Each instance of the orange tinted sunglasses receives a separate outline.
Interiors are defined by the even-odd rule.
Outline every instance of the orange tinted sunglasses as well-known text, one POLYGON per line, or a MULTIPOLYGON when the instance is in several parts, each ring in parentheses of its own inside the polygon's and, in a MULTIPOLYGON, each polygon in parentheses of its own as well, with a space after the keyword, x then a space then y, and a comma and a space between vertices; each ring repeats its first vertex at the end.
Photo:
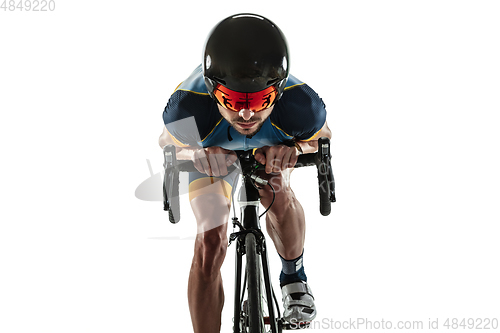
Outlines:
POLYGON ((215 97, 222 106, 232 111, 238 112, 243 109, 248 109, 254 112, 258 112, 270 107, 275 102, 277 95, 276 87, 272 86, 260 91, 253 93, 242 93, 231 90, 219 84, 215 87, 214 93, 215 97))

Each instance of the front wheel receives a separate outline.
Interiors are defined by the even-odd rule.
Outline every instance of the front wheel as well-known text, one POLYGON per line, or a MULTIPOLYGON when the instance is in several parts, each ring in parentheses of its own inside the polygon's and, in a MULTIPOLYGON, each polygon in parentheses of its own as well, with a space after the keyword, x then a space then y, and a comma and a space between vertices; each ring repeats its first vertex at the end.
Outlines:
POLYGON ((262 309, 261 280, 261 267, 260 256, 257 252, 257 244, 255 235, 252 233, 247 234, 245 239, 246 259, 247 290, 247 303, 246 309, 248 317, 248 330, 245 332, 254 333, 264 333, 264 318, 262 309))

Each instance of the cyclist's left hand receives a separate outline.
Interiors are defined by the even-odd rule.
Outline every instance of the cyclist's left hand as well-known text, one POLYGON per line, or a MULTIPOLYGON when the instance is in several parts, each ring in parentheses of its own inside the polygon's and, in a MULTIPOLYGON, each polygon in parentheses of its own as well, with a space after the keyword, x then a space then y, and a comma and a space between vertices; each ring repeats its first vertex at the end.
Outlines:
POLYGON ((256 150, 254 156, 257 161, 258 162, 266 166, 265 171, 267 173, 280 172, 288 168, 293 168, 297 161, 299 153, 295 147, 290 147, 283 145, 278 145, 276 146, 265 146, 256 150))

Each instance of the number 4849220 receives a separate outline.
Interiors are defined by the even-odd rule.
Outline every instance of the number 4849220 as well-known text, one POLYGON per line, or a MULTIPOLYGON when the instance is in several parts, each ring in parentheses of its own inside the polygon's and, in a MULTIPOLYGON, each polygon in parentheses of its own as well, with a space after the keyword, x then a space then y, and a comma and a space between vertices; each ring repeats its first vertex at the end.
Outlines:
POLYGON ((495 329, 495 330, 499 327, 499 323, 497 318, 469 318, 465 319, 465 318, 461 319, 455 318, 447 318, 443 325, 445 327, 448 329, 495 329))
POLYGON ((0 6, 0 9, 4 11, 55 11, 55 0, 16 0, 18 1, 12 0, 4 0, 0 6))

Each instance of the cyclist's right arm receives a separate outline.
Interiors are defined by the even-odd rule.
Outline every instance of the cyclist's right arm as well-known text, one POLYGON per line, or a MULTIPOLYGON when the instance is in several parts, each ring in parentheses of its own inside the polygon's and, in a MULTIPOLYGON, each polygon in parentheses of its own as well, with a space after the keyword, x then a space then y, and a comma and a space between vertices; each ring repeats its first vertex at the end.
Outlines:
POLYGON ((194 153, 194 150, 199 148, 193 148, 186 145, 182 145, 174 139, 172 135, 167 130, 166 126, 163 126, 163 131, 159 138, 159 144, 162 149, 167 145, 173 145, 177 148, 176 153, 177 159, 182 160, 191 160, 194 153))
POLYGON ((176 148, 176 155, 178 160, 191 160, 198 171, 209 176, 224 176, 228 174, 227 167, 231 165, 236 161, 237 157, 234 151, 229 150, 219 147, 207 147, 203 148, 197 147, 191 147, 180 143, 170 134, 164 125, 163 131, 159 138, 159 144, 162 149, 167 145, 174 145, 176 148))

